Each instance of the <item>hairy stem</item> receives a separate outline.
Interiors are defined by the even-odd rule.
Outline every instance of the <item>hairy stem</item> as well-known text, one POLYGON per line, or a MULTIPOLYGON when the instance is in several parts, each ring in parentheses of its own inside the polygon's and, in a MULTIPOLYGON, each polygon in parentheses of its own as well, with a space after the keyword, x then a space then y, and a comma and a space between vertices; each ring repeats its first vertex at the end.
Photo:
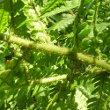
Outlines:
POLYGON ((44 84, 58 81, 63 80, 67 78, 67 75, 66 74, 62 74, 64 75, 60 75, 55 77, 44 78, 39 80, 31 81, 29 85, 32 86, 33 85, 40 84, 44 84))
MULTIPOLYGON (((73 57, 74 60, 74 54, 72 50, 73 49, 69 49, 64 47, 59 47, 55 45, 51 44, 41 43, 35 43, 35 42, 24 39, 17 37, 13 37, 7 38, 2 34, 0 34, 0 40, 3 40, 7 42, 14 43, 18 45, 23 46, 28 48, 32 48, 38 50, 42 50, 47 52, 54 53, 60 55, 64 55, 69 57, 73 57)), ((83 54, 82 53, 78 53, 76 54, 78 59, 79 60, 80 60, 84 62, 85 62, 96 65, 97 66, 105 69, 110 71, 110 64, 107 63, 103 60, 101 60, 95 59, 95 64, 94 63, 94 58, 83 54)))

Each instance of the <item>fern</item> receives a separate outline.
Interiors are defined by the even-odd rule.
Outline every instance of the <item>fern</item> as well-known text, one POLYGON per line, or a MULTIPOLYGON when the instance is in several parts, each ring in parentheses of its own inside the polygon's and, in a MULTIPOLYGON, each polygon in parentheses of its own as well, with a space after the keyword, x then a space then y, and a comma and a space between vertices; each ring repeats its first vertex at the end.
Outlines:
POLYGON ((9 12, 9 8, 5 8, 7 7, 9 2, 8 1, 4 1, 4 2, 0 4, 0 9, 1 7, 0 12, 0 31, 1 33, 6 31, 6 29, 8 25, 9 12))
POLYGON ((48 11, 49 11, 57 5, 61 3, 63 0, 55 0, 45 3, 43 4, 45 4, 42 10, 41 9, 41 14, 43 14, 47 12, 48 11))
POLYGON ((109 7, 110 2, 107 0, 100 1, 96 0, 0 0, 0 41, 0 62, 0 110, 8 110, 6 109, 15 110, 54 110, 110 110, 110 71, 110 45, 110 41, 108 36, 110 35, 110 26, 109 19, 110 13, 108 13, 110 6, 109 7), (93 55, 96 51, 97 53, 94 59, 93 55), (75 45, 78 51, 74 49, 75 45))
POLYGON ((69 17, 71 18, 65 18, 58 22, 56 22, 56 24, 51 27, 50 27, 49 31, 54 30, 58 30, 59 31, 64 30, 67 26, 68 28, 68 25, 72 24, 74 20, 74 17, 69 17))
POLYGON ((97 28, 99 32, 99 35, 101 33, 106 29, 107 29, 108 26, 110 26, 110 23, 108 23, 104 22, 99 24, 98 23, 97 28))
POLYGON ((107 100, 110 95, 110 90, 109 86, 110 82, 110 76, 107 72, 103 72, 95 76, 94 77, 92 82, 94 83, 95 89, 92 93, 93 96, 96 96, 94 97, 90 97, 92 98, 88 99, 87 103, 88 101, 88 109, 93 109, 100 110, 98 109, 103 110, 104 108, 104 106, 107 101, 107 100))
MULTIPOLYGON (((6 68, 6 64, 5 57, 3 53, 3 49, 2 51, 0 46, 0 73, 5 70, 6 68)), ((0 74, 0 75, 1 75, 2 74, 0 74)))
POLYGON ((53 10, 50 12, 48 12, 42 16, 40 17, 43 18, 53 16, 53 15, 58 14, 62 12, 64 12, 77 7, 79 4, 75 3, 77 4, 71 4, 73 3, 69 2, 70 5, 66 4, 68 5, 64 6, 58 7, 53 10))
POLYGON ((46 29, 46 25, 44 21, 39 18, 40 12, 40 7, 38 6, 30 6, 28 4, 26 8, 25 6, 24 12, 28 19, 27 20, 27 26, 29 30, 28 32, 31 34, 31 39, 32 39, 36 41, 46 42, 50 42, 50 36, 47 34, 46 29))

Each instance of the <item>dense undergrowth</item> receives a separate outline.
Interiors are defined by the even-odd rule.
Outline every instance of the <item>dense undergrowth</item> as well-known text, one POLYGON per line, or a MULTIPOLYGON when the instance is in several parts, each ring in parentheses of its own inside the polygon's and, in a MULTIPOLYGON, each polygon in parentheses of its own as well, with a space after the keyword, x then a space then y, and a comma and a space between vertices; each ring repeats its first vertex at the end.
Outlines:
POLYGON ((109 110, 110 108, 110 53, 110 0, 0 0, 0 110, 109 110))

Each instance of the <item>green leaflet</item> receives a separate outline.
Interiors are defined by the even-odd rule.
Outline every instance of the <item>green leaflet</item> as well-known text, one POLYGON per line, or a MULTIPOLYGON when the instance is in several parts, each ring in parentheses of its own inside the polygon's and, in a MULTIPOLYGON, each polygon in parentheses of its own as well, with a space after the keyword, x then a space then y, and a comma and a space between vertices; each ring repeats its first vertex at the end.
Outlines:
POLYGON ((0 42, 0 73, 5 70, 6 66, 5 56, 4 51, 4 46, 2 42, 0 42))
POLYGON ((27 18, 26 21, 27 28, 29 29, 28 33, 31 34, 31 39, 36 40, 34 41, 46 42, 50 42, 50 36, 47 35, 46 30, 47 29, 45 21, 40 19, 39 17, 40 13, 40 7, 39 6, 35 6, 34 5, 35 9, 32 8, 34 7, 28 6, 24 8, 24 13, 27 18))
POLYGON ((59 13, 64 12, 77 7, 78 5, 79 7, 79 3, 75 2, 76 3, 69 2, 69 6, 68 4, 65 6, 58 7, 51 11, 46 13, 42 16, 40 17, 42 18, 49 17, 59 13))
POLYGON ((54 25, 52 27, 51 26, 49 30, 56 30, 57 29, 59 31, 64 30, 67 26, 68 28, 68 25, 72 24, 74 20, 74 16, 73 16, 69 18, 65 18, 58 22, 54 25))
POLYGON ((88 25, 85 25, 87 26, 83 29, 81 31, 79 34, 79 38, 84 38, 88 36, 92 30, 92 27, 88 25))
POLYGON ((97 28, 99 32, 100 33, 109 26, 110 26, 110 23, 109 23, 104 22, 99 24, 98 23, 97 28))
POLYGON ((54 1, 50 0, 50 2, 45 3, 45 0, 44 3, 45 4, 47 5, 44 5, 44 7, 41 12, 43 14, 47 12, 48 11, 49 11, 57 5, 61 3, 63 0, 52 0, 54 1))
POLYGON ((16 29, 20 28, 21 27, 25 24, 26 24, 26 21, 28 20, 25 20, 19 24, 16 29))
POLYGON ((6 63, 5 58, 3 52, 2 54, 0 49, 0 73, 5 70, 6 66, 6 63))
POLYGON ((0 10, 0 33, 1 33, 5 32, 8 25, 9 12, 6 10, 3 9, 8 5, 4 2, 3 4, 0 4, 0 7, 2 7, 0 10))
POLYGON ((26 23, 27 19, 23 12, 24 6, 25 5, 22 0, 17 0, 16 2, 12 4, 13 6, 13 10, 12 8, 13 12, 13 15, 14 13, 13 18, 13 24, 16 29, 13 29, 17 32, 15 33, 21 36, 26 36, 26 37, 30 34, 27 33, 28 29, 27 30, 26 23))
POLYGON ((93 109, 98 108, 96 109, 105 110, 103 109, 104 105, 104 104, 107 100, 110 95, 110 86, 109 88, 110 80, 110 76, 107 72, 103 72, 99 74, 94 76, 92 80, 92 84, 93 83, 95 88, 92 93, 93 97, 92 95, 91 98, 89 98, 87 102, 88 104, 88 109, 93 109))

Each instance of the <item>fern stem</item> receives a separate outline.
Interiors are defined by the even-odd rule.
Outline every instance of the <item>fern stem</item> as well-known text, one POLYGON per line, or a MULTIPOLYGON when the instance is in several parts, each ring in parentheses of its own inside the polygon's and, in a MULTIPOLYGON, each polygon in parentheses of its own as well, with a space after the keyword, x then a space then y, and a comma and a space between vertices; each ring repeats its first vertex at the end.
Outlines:
POLYGON ((4 74, 8 74, 6 73, 11 72, 11 69, 7 69, 9 70, 5 70, 0 73, 0 77, 4 74))
POLYGON ((46 18, 53 24, 55 24, 55 23, 50 17, 46 18))
POLYGON ((79 48, 79 40, 78 36, 79 32, 79 26, 78 26, 80 22, 82 12, 83 8, 83 5, 85 0, 81 0, 80 6, 78 10, 78 12, 75 18, 73 30, 74 34, 74 48, 73 49, 77 52, 79 48))
POLYGON ((51 102, 47 105, 46 110, 49 110, 50 108, 58 98, 59 95, 61 90, 59 90, 54 96, 51 102))
MULTIPOLYGON (((73 17, 75 15, 71 9, 67 11, 70 13, 73 17)), ((66 2, 64 2, 65 7, 66 6, 66 2)))
POLYGON ((97 33, 98 35, 97 30, 97 24, 98 10, 98 0, 94 0, 95 4, 95 12, 93 18, 93 32, 94 36, 93 41, 93 47, 94 57, 96 57, 97 51, 96 53, 97 43, 97 33))
POLYGON ((17 37, 13 37, 7 38, 2 35, 0 35, 0 39, 4 38, 3 39, 4 41, 17 44, 18 45, 23 46, 29 48, 35 48, 37 50, 41 50, 49 52, 58 54, 62 55, 66 55, 70 54, 71 50, 72 49, 68 49, 63 47, 59 47, 52 44, 40 43, 35 43, 35 42, 24 39, 17 37))
MULTIPOLYGON (((53 44, 39 43, 35 43, 35 42, 24 39, 18 37, 14 37, 6 38, 7 37, 2 34, 0 34, 0 40, 3 40, 7 42, 14 43, 18 45, 23 46, 29 48, 33 48, 37 50, 42 50, 47 52, 54 53, 61 55, 66 55, 64 56, 72 57, 74 60, 74 51, 73 53, 72 49, 70 49, 63 47, 59 47, 53 44)), ((100 60, 96 59, 95 62, 95 64, 94 63, 94 58, 91 57, 83 54, 82 53, 78 53, 76 54, 78 59, 79 60, 80 60, 84 62, 86 62, 92 64, 96 65, 97 66, 105 69, 109 71, 110 71, 110 64, 106 63, 104 60, 100 60)))
MULTIPOLYGON (((58 81, 63 80, 65 80, 69 77, 68 76, 67 74, 63 74, 61 75, 57 75, 59 76, 45 78, 41 79, 33 80, 29 81, 28 79, 28 83, 23 84, 16 87, 13 88, 16 89, 17 89, 28 86, 32 86, 39 85, 46 84, 58 81)), ((90 72, 87 71, 88 74, 99 74, 103 72, 101 71, 96 71, 98 70, 94 71, 90 70, 90 72)), ((9 70, 6 71, 6 69, 3 73, 3 74, 10 73, 11 73, 11 72, 10 68, 9 70)), ((81 73, 82 74, 77 74, 73 76, 75 77, 82 76, 83 74, 81 73)), ((5 87, 4 90, 8 90, 11 88, 9 87, 5 87)), ((8 74, 5 80, 4 80, 5 82, 7 78, 9 74, 8 74)), ((84 76, 85 75, 88 75, 86 74, 84 72, 84 76)), ((2 85, 1 83, 0 87, 2 85)), ((1 73, 0 72, 0 74, 1 74, 1 73)))
POLYGON ((77 55, 78 59, 88 63, 93 64, 99 67, 103 68, 109 71, 110 71, 110 64, 107 63, 103 60, 101 60, 95 59, 95 64, 94 63, 94 58, 91 57, 83 54, 81 53, 77 53, 77 55))
MULTIPOLYGON (((68 76, 68 74, 63 74, 61 75, 56 76, 52 77, 51 77, 40 79, 28 81, 29 82, 24 85, 19 86, 21 87, 28 86, 31 86, 39 84, 45 84, 54 82, 62 80, 66 80, 68 76)), ((74 77, 82 76, 90 74, 98 74, 102 73, 103 70, 101 70, 97 68, 92 70, 90 69, 91 70, 84 72, 86 73, 75 74, 74 77)), ((10 69, 6 70, 0 73, 0 77, 2 77, 2 75, 9 73, 13 72, 11 71, 13 70, 10 69)))
MULTIPOLYGON (((57 2, 57 0, 53 0, 49 6, 45 8, 45 13, 52 5, 54 5, 55 2, 57 2)), ((44 12, 42 12, 42 16, 44 13, 44 12)))
POLYGON ((31 81, 30 85, 29 83, 30 86, 38 84, 44 84, 54 82, 61 80, 63 80, 67 78, 67 75, 66 74, 62 74, 64 75, 60 75, 55 77, 44 78, 39 80, 31 81))
POLYGON ((13 13, 14 9, 13 11, 13 4, 14 6, 13 0, 10 0, 10 14, 11 18, 12 28, 15 29, 15 25, 14 16, 14 11, 13 13))

